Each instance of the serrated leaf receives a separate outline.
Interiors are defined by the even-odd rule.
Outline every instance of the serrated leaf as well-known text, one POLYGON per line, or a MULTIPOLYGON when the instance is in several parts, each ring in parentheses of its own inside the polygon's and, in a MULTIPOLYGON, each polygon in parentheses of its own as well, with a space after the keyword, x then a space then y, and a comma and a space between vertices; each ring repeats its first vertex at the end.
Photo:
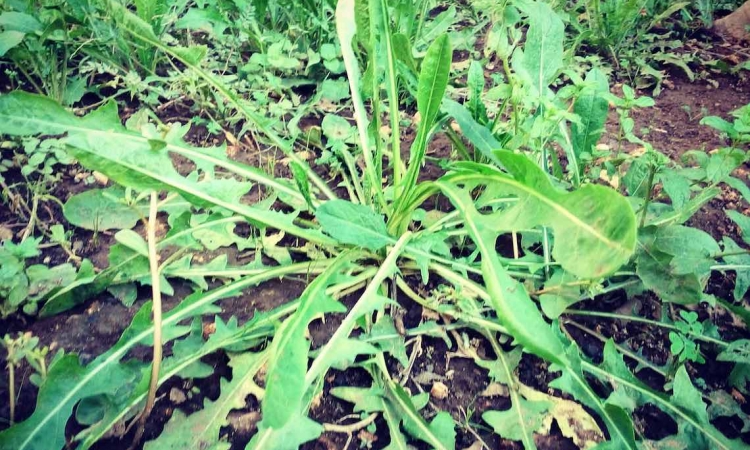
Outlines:
MULTIPOLYGON (((58 372, 51 367, 47 379, 41 388, 34 413, 27 419, 0 433, 0 442, 6 443, 15 450, 46 450, 63 447, 65 441, 64 426, 71 414, 73 406, 81 399, 92 395, 100 384, 107 386, 105 392, 111 392, 112 383, 123 385, 128 384, 125 367, 119 361, 136 345, 148 343, 153 333, 150 304, 148 302, 136 315, 117 343, 87 366, 81 367, 74 356, 65 359, 58 372)), ((221 311, 212 304, 222 298, 236 294, 239 290, 266 280, 277 278, 290 270, 286 267, 270 268, 264 273, 246 278, 204 294, 195 294, 188 297, 165 315, 162 324, 165 336, 173 339, 188 331, 185 327, 177 327, 177 323, 197 315, 221 311)), ((304 271, 308 270, 309 262, 298 266, 304 271)))
POLYGON ((220 207, 244 216, 255 223, 285 231, 290 234, 322 243, 329 240, 317 232, 293 225, 293 216, 244 205, 239 202, 239 197, 249 191, 250 184, 242 183, 230 178, 195 181, 189 177, 183 177, 175 169, 169 154, 173 152, 194 160, 210 159, 214 163, 245 177, 265 183, 270 182, 274 188, 291 194, 304 201, 299 192, 266 176, 260 176, 257 171, 226 160, 220 160, 202 151, 192 148, 180 140, 170 139, 162 150, 152 150, 148 137, 127 130, 120 123, 115 104, 109 103, 84 117, 78 118, 51 100, 44 97, 18 92, 0 96, 0 133, 15 135, 68 134, 64 139, 73 155, 86 167, 102 172, 120 184, 142 190, 169 190, 180 193, 184 198, 200 206, 220 207))
MULTIPOLYGON (((117 1, 112 0, 108 2, 110 16, 123 30, 139 41, 179 60, 203 80, 219 95, 224 97, 248 122, 247 126, 251 126, 257 129, 262 133, 289 158, 304 167, 314 184, 329 198, 336 198, 335 194, 327 185, 294 151, 292 143, 281 138, 271 127, 263 117, 248 107, 246 102, 233 90, 229 88, 217 77, 200 67, 199 63, 206 54, 206 46, 194 46, 189 48, 177 47, 172 47, 164 43, 155 35, 151 26, 134 14, 124 5, 117 1)), ((235 169, 244 169, 239 165, 232 162, 226 157, 223 162, 229 170, 239 174, 235 169)), ((291 194, 302 200, 295 191, 291 189, 291 194)), ((257 175, 263 174, 261 170, 255 169, 257 175)), ((274 189, 283 188, 282 184, 274 189)), ((253 177, 241 174, 249 179, 253 177)))
POLYGON ((404 367, 408 367, 409 360, 406 352, 405 337, 398 333, 391 316, 383 315, 372 327, 369 333, 361 335, 360 339, 378 347, 383 353, 388 353, 392 356, 404 367))
MULTIPOLYGON (((274 332, 273 322, 286 315, 293 309, 295 301, 267 313, 258 313, 249 321, 238 328, 236 317, 224 323, 218 315, 214 322, 216 330, 204 343, 202 321, 196 318, 193 323, 191 334, 183 340, 175 342, 172 355, 164 360, 159 380, 160 385, 175 376, 186 374, 195 374, 193 368, 197 365, 207 366, 199 362, 202 358, 221 349, 232 351, 241 351, 258 344, 260 340, 264 341, 274 332)), ((134 408, 142 404, 148 392, 150 377, 150 369, 146 366, 143 371, 143 375, 141 381, 125 401, 117 404, 115 408, 107 410, 106 415, 99 423, 87 430, 78 450, 86 450, 99 440, 134 408)), ((268 357, 268 352, 262 352, 262 358, 268 357)))
POLYGON ((264 428, 281 430, 298 414, 303 413, 303 401, 307 385, 304 380, 308 365, 310 341, 305 337, 309 323, 316 317, 334 312, 342 312, 346 309, 326 293, 328 286, 335 281, 335 277, 349 264, 349 259, 345 254, 311 283, 301 296, 299 308, 279 329, 271 345, 271 354, 266 377, 266 394, 262 404, 263 419, 262 424, 264 428))
MULTIPOLYGON (((675 419, 678 423, 679 433, 677 440, 686 444, 685 448, 690 449, 713 448, 727 450, 738 448, 739 442, 729 440, 708 421, 706 406, 703 402, 701 393, 692 385, 684 365, 679 368, 675 377, 672 397, 668 398, 664 395, 649 388, 634 376, 627 368, 615 349, 614 344, 609 341, 605 347, 605 363, 600 369, 588 363, 584 363, 586 371, 612 383, 616 394, 618 390, 627 389, 623 395, 611 395, 608 403, 617 398, 630 398, 638 404, 652 403, 675 419)), ((633 403, 629 403, 628 407, 632 407, 633 403)))
POLYGON ((632 255, 636 245, 636 225, 635 216, 626 199, 613 190, 601 186, 587 185, 573 192, 563 192, 554 187, 546 174, 525 156, 506 151, 500 151, 495 153, 510 174, 503 173, 478 164, 462 163, 456 173, 445 176, 440 182, 441 186, 451 183, 460 183, 466 185, 487 184, 488 190, 484 197, 488 201, 499 196, 515 196, 520 200, 512 206, 486 216, 488 232, 492 231, 496 234, 545 226, 552 228, 556 236, 565 237, 556 241, 551 255, 567 271, 581 278, 598 278, 613 272, 628 261, 632 255))
POLYGON ((569 390, 575 391, 581 401, 593 408, 601 415, 614 439, 621 440, 624 448, 635 449, 636 445, 633 434, 633 428, 627 415, 620 414, 616 407, 610 408, 601 401, 586 382, 580 370, 580 361, 576 347, 572 346, 570 352, 565 352, 561 342, 544 320, 523 286, 511 278, 500 263, 495 247, 498 232, 493 229, 496 220, 490 215, 481 215, 476 209, 468 192, 459 189, 446 181, 450 177, 445 177, 436 183, 441 190, 450 200, 463 217, 467 231, 481 255, 482 275, 493 306, 497 313, 500 323, 507 329, 509 334, 526 350, 564 367, 563 377, 557 379, 569 390), (629 420, 623 422, 623 416, 629 420))
POLYGON ((717 357, 717 361, 727 361, 750 364, 750 340, 744 339, 739 339, 731 342, 717 357))
MULTIPOLYGON (((261 368, 266 359, 263 354, 257 354, 248 352, 231 356, 229 364, 232 369, 232 381, 228 382, 222 379, 220 383, 220 396, 216 401, 204 400, 203 409, 186 417, 181 411, 177 409, 158 438, 145 444, 144 450, 152 450, 165 449, 180 450, 189 448, 218 449, 221 428, 228 425, 227 416, 231 410, 245 407, 245 397, 253 391, 254 387, 253 378, 261 368)), ((230 443, 224 443, 228 449, 230 443)))
POLYGON ((391 382, 387 382, 386 389, 386 398, 389 403, 393 405, 395 411, 400 417, 403 422, 405 429, 414 437, 427 443, 433 448, 439 450, 451 450, 455 449, 455 433, 453 420, 449 414, 445 412, 438 413, 430 424, 427 424, 418 411, 411 399, 401 386, 391 382))

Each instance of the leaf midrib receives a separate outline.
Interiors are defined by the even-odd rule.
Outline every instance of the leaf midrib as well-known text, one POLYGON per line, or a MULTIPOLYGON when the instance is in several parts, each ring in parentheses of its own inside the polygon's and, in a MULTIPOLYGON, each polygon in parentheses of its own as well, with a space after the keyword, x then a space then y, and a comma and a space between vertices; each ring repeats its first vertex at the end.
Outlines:
POLYGON ((619 242, 608 238, 584 221, 573 214, 567 209, 557 203, 552 199, 538 191, 530 188, 511 177, 501 174, 486 174, 468 174, 452 175, 448 177, 452 183, 460 183, 466 181, 480 181, 485 182, 489 179, 496 182, 507 184, 519 189, 538 200, 555 211, 559 213, 575 225, 577 225, 599 241, 603 242, 608 247, 626 254, 632 252, 633 250, 619 244, 619 242))

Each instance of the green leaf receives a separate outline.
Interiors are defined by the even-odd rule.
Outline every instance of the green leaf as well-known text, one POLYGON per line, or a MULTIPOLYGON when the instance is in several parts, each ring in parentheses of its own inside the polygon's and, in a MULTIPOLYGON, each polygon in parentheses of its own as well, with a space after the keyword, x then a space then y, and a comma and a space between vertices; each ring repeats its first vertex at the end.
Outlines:
POLYGON ((397 270, 396 262, 411 237, 411 233, 407 232, 394 245, 363 293, 325 345, 319 351, 315 359, 308 370, 305 378, 307 385, 311 385, 319 377, 324 375, 333 366, 344 367, 354 361, 355 357, 361 354, 377 354, 377 348, 362 341, 350 339, 349 335, 362 317, 384 307, 387 300, 379 294, 381 284, 397 270))
POLYGON ((524 77, 529 84, 535 96, 539 96, 544 94, 562 66, 564 50, 563 46, 565 25, 548 3, 540 1, 532 1, 518 5, 528 15, 529 26, 523 51, 515 51, 513 59, 513 65, 524 77))
POLYGON ((7 30, 0 33, 0 57, 4 57, 7 52, 12 49, 19 45, 23 40, 25 36, 25 33, 19 31, 7 30))
POLYGON ((709 116, 702 119, 701 118, 700 125, 708 126, 717 130, 725 134, 730 138, 735 138, 738 136, 738 132, 737 132, 732 124, 721 118, 716 116, 709 116))
POLYGON ((421 116, 417 136, 411 146, 409 164, 406 174, 400 186, 401 191, 396 203, 396 211, 401 211, 413 189, 417 186, 418 175, 422 167, 424 160, 429 133, 437 117, 447 87, 452 59, 452 50, 448 35, 442 35, 431 44, 423 61, 418 83, 417 96, 418 110, 421 116))
POLYGON ((316 187, 328 198, 336 198, 335 194, 327 185, 294 151, 292 144, 278 136, 263 117, 250 109, 237 93, 230 89, 217 77, 198 66, 206 52, 206 46, 196 46, 188 48, 176 47, 171 47, 165 44, 155 35, 152 27, 130 11, 125 5, 118 1, 110 0, 108 4, 111 17, 123 30, 131 35, 136 39, 177 59, 206 82, 215 91, 226 99, 247 121, 246 126, 251 126, 257 129, 262 133, 289 158, 305 168, 316 187))
POLYGON ((735 222, 739 226, 742 238, 748 244, 750 244, 750 217, 746 216, 735 210, 725 210, 725 212, 729 218, 735 222))
POLYGON ((266 380, 266 392, 262 405, 263 418, 262 423, 264 428, 281 430, 298 414, 303 413, 303 405, 304 395, 308 387, 305 382, 305 375, 307 371, 310 342, 306 337, 308 325, 314 318, 333 312, 345 312, 345 307, 326 294, 326 289, 335 281, 335 277, 349 264, 349 259, 345 254, 313 281, 301 296, 299 308, 279 329, 271 345, 271 355, 268 366, 266 380))
POLYGON ((508 275, 498 258, 494 247, 498 232, 493 228, 497 222, 490 216, 484 216, 477 211, 468 193, 448 182, 452 180, 450 175, 438 181, 437 185, 450 200, 463 217, 467 229, 482 257, 482 273, 494 308, 497 312, 499 321, 509 332, 516 342, 526 350, 554 362, 561 362, 560 355, 564 354, 563 347, 546 322, 522 285, 508 275))
POLYGON ((644 384, 629 371, 615 349, 613 342, 605 345, 605 363, 601 368, 589 363, 583 363, 584 370, 612 383, 615 393, 609 398, 608 403, 614 399, 626 399, 630 404, 629 408, 633 407, 633 402, 638 405, 649 403, 653 404, 672 417, 678 422, 679 436, 685 437, 688 444, 685 448, 694 449, 712 448, 728 450, 742 447, 738 440, 730 441, 709 422, 706 407, 702 400, 702 395, 691 383, 684 366, 680 366, 675 377, 672 396, 668 399, 665 395, 654 391, 644 384), (621 394, 616 391, 625 390, 621 394))
POLYGON ((323 430, 322 426, 305 416, 298 413, 295 413, 282 429, 267 429, 263 423, 259 424, 258 431, 250 442, 245 448, 248 450, 298 450, 303 444, 320 436, 323 430))
POLYGON ((406 66, 412 73, 416 74, 418 71, 417 64, 413 56, 411 43, 406 35, 399 33, 392 34, 392 44, 396 59, 406 65, 406 66))
POLYGON ((435 449, 440 450, 455 450, 455 435, 454 423, 450 415, 446 412, 442 412, 438 413, 430 424, 427 424, 415 407, 413 401, 400 385, 389 381, 386 385, 386 397, 389 403, 393 406, 395 414, 403 421, 404 427, 412 436, 425 442, 435 449))
POLYGON ((0 14, 0 26, 2 26, 5 31, 16 31, 24 33, 34 33, 43 31, 43 25, 32 15, 24 13, 12 11, 7 11, 0 14))
POLYGON ((680 210, 685 207, 691 196, 691 184, 689 180, 676 171, 672 170, 666 170, 659 173, 659 178, 662 183, 664 190, 670 198, 673 206, 675 210, 680 210))
POLYGON ((574 122, 571 127, 571 138, 575 155, 579 160, 582 153, 591 153, 601 137, 609 109, 609 103, 604 94, 609 91, 607 77, 597 69, 593 69, 586 75, 586 83, 590 83, 592 87, 584 90, 579 97, 575 100, 573 112, 581 118, 580 123, 574 122))
POLYGON ((26 273, 29 283, 27 296, 30 301, 40 300, 51 293, 67 286, 75 281, 76 277, 76 269, 70 264, 62 264, 51 268, 41 264, 36 265, 32 265, 26 268, 26 273))
POLYGON ((431 21, 427 22, 424 29, 424 33, 420 36, 418 36, 420 43, 428 44, 440 38, 440 36, 447 32, 456 19, 457 14, 457 10, 455 6, 451 5, 444 11, 439 14, 431 21))
POLYGON ((730 343, 728 347, 721 352, 717 357, 717 361, 729 361, 739 363, 745 363, 750 364, 750 340, 744 339, 739 339, 730 343))
POLYGON ((486 412, 482 415, 482 419, 492 427, 495 433, 505 439, 520 441, 528 434, 526 430, 535 431, 539 429, 545 412, 551 407, 550 403, 542 401, 528 401, 518 396, 519 401, 512 404, 510 409, 503 411, 497 411, 491 410, 486 412))
POLYGON ((613 442, 622 446, 613 448, 627 448, 633 450, 637 448, 635 440, 632 420, 623 407, 609 401, 603 401, 587 382, 582 371, 583 364, 578 348, 572 343, 566 353, 566 364, 562 370, 562 375, 553 381, 550 386, 571 394, 579 401, 590 408, 594 409, 600 416, 606 425, 613 442))
MULTIPOLYGON (((465 179, 460 181, 454 176, 448 175, 435 183, 448 198, 464 218, 465 226, 481 255, 481 261, 483 278, 493 306, 497 313, 499 322, 506 328, 517 344, 521 345, 524 349, 558 365, 564 367, 562 380, 566 380, 567 390, 575 390, 579 399, 595 409, 602 416, 611 434, 616 436, 626 448, 636 449, 632 426, 628 416, 607 408, 588 385, 580 372, 580 362, 576 347, 571 345, 571 351, 566 353, 560 340, 548 325, 522 285, 510 277, 500 262, 495 247, 498 231, 494 229, 497 221, 493 215, 481 215, 475 206, 468 191, 460 189, 447 181, 468 183, 472 187, 493 178, 493 174, 488 171, 481 176, 482 180, 476 179, 472 183, 465 179)), ((512 159, 500 157, 505 166, 513 167, 523 163, 510 164, 512 159)), ((528 162, 524 156, 514 155, 522 158, 528 162)), ((528 201, 521 201, 523 206, 528 201)))
POLYGON ((70 197, 63 207, 63 213, 67 221, 76 226, 93 231, 104 231, 114 229, 131 229, 147 211, 147 207, 137 207, 128 205, 123 201, 124 189, 116 187, 106 189, 92 189, 70 197))
POLYGON ((480 165, 465 163, 458 166, 460 170, 443 178, 446 183, 471 185, 486 184, 489 190, 482 197, 490 201, 501 196, 516 196, 519 201, 506 209, 490 214, 488 226, 497 233, 523 230, 543 226, 550 227, 560 239, 556 239, 552 255, 564 270, 582 278, 597 278, 612 273, 629 260, 634 251, 636 242, 636 219, 631 207, 625 198, 613 190, 602 186, 588 185, 569 193, 559 190, 553 186, 547 174, 525 156, 506 151, 495 152, 509 175, 480 165))
MULTIPOLYGON (((338 0, 336 7, 336 29, 349 82, 355 119, 357 126, 359 142, 365 163, 365 176, 372 194, 373 189, 376 196, 381 197, 382 190, 378 188, 382 185, 378 178, 375 159, 370 141, 368 129, 370 124, 364 104, 362 93, 362 77, 357 57, 352 46, 354 37, 357 33, 357 24, 354 0, 338 0)), ((370 29, 361 31, 370 35, 370 29)))
POLYGON ((481 154, 498 166, 502 166, 499 160, 495 155, 494 152, 502 149, 502 144, 497 140, 489 129, 475 121, 468 110, 462 105, 450 99, 445 99, 443 105, 443 111, 454 119, 461 129, 462 134, 468 139, 481 154))
POLYGON ((730 238, 725 236, 723 240, 723 247, 725 253, 737 252, 735 255, 723 256, 723 258, 728 264, 747 267, 744 269, 739 269, 735 270, 736 274, 735 285, 733 292, 735 302, 739 302, 743 299, 750 288, 750 260, 750 254, 741 254, 743 249, 730 238))
POLYGON ((229 425, 227 417, 231 410, 244 408, 246 396, 253 392, 254 385, 253 378, 262 367, 266 359, 265 355, 247 352, 230 356, 229 364, 232 369, 232 382, 227 382, 223 378, 220 382, 220 396, 216 401, 204 400, 203 408, 197 412, 186 417, 184 413, 177 408, 158 438, 148 442, 144 446, 144 450, 180 450, 190 448, 209 448, 217 450, 221 448, 229 448, 230 444, 226 442, 219 444, 221 428, 229 425))
MULTIPOLYGON (((136 315, 117 343, 87 366, 82 367, 75 356, 66 356, 50 368, 47 379, 41 386, 35 411, 29 418, 0 433, 0 441, 16 450, 45 450, 62 448, 65 443, 65 426, 75 404, 82 399, 98 393, 111 393, 113 385, 126 386, 134 382, 133 371, 118 362, 136 345, 147 344, 153 333, 150 303, 147 303, 136 315)), ((249 277, 207 293, 190 296, 164 316, 163 325, 165 338, 173 339, 186 332, 185 327, 178 327, 178 323, 186 319, 210 312, 220 312, 219 308, 212 306, 215 301, 235 294, 242 289, 295 271, 305 273, 310 269, 310 262, 294 266, 271 268, 260 274, 249 277)))
MULTIPOLYGON (((235 317, 224 323, 218 315, 214 320, 215 330, 204 343, 202 320, 194 319, 190 335, 174 344, 172 356, 165 358, 160 372, 159 385, 176 376, 187 376, 192 368, 204 357, 221 349, 236 351, 257 345, 259 339, 265 341, 274 331, 273 323, 294 309, 296 300, 267 313, 260 312, 239 328, 235 317)), ((150 379, 150 369, 145 365, 141 381, 124 401, 107 410, 105 418, 82 434, 79 450, 86 450, 102 438, 113 427, 127 417, 130 411, 142 405, 147 395, 150 379)), ((264 352, 258 355, 264 362, 269 352, 264 352)), ((208 367, 210 374, 212 369, 208 367)))
MULTIPOLYGON (((293 216, 242 204, 238 198, 250 190, 250 184, 237 182, 234 178, 212 179, 197 182, 193 178, 181 176, 174 167, 169 153, 174 152, 197 162, 209 162, 228 169, 241 176, 264 183, 270 182, 269 186, 305 201, 298 191, 265 175, 260 175, 256 169, 249 169, 201 149, 192 148, 174 136, 168 136, 163 149, 155 151, 150 144, 151 138, 127 130, 122 126, 114 103, 109 103, 84 117, 78 118, 51 100, 44 97, 18 92, 0 96, 0 132, 12 135, 67 134, 64 140, 70 147, 72 153, 85 167, 102 172, 118 183, 144 191, 152 189, 169 190, 180 193, 184 198, 200 206, 211 206, 224 208, 244 216, 255 223, 285 231, 292 235, 320 242, 331 241, 317 231, 304 229, 293 224, 293 216)), ((187 130, 175 129, 175 133, 181 133, 187 130)))
POLYGON ((134 231, 130 230, 122 230, 115 234, 115 239, 121 244, 142 256, 149 257, 148 244, 144 238, 134 231))
POLYGON ((417 94, 417 106, 421 116, 420 129, 426 132, 433 124, 437 116, 448 83, 452 58, 452 51, 448 35, 442 35, 431 44, 422 63, 417 94))
MULTIPOLYGON (((327 286, 327 277, 321 280, 319 285, 315 285, 317 279, 308 290, 311 294, 300 311, 283 325, 273 343, 275 358, 268 375, 269 383, 267 394, 262 407, 264 418, 259 427, 259 431, 250 443, 248 449, 263 449, 267 448, 292 449, 320 435, 323 427, 306 417, 303 403, 309 388, 333 366, 344 368, 360 355, 378 353, 375 347, 362 341, 350 339, 349 335, 362 316, 384 307, 384 301, 377 293, 380 286, 396 269, 396 260, 401 253, 410 236, 406 234, 396 244, 355 305, 324 346, 320 348, 311 366, 307 369, 309 342, 304 336, 307 325, 321 311, 340 311, 336 304, 322 294, 327 286), (316 304, 322 299, 323 305, 316 304)), ((341 256, 336 264, 344 264, 357 254, 346 254, 341 256)))
POLYGON ((581 297, 581 291, 580 286, 576 286, 575 277, 563 271, 557 270, 544 285, 544 289, 549 292, 539 296, 540 304, 545 315, 551 319, 557 319, 567 308, 580 301, 581 297))
POLYGON ((744 433, 750 431, 750 417, 742 409, 739 403, 734 398, 732 395, 723 390, 715 390, 710 393, 709 396, 711 403, 707 410, 710 421, 720 417, 737 417, 743 422, 743 427, 739 432, 744 433))
POLYGON ((316 212, 316 217, 326 233, 341 243, 362 247, 375 251, 380 249, 392 241, 388 233, 383 216, 376 213, 369 206, 356 204, 343 200, 332 200, 321 205, 316 212))
POLYGON ((658 228, 650 227, 642 229, 640 235, 641 249, 636 256, 636 272, 643 282, 645 287, 657 293, 663 301, 685 304, 697 303, 702 300, 704 286, 710 274, 714 254, 720 253, 720 248, 710 235, 700 230, 677 225, 658 228))

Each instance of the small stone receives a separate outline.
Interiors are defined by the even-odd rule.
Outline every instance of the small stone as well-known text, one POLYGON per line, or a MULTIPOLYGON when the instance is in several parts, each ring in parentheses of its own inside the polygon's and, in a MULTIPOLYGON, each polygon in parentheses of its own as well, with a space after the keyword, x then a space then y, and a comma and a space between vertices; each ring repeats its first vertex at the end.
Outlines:
POLYGON ((98 184, 105 186, 109 183, 109 178, 105 175, 97 171, 94 171, 92 175, 98 184))
POLYGON ((439 381, 434 383, 430 391, 430 395, 435 399, 442 400, 448 397, 449 391, 448 387, 442 382, 439 381))
POLYGON ((507 387, 498 383, 490 383, 484 391, 480 395, 483 397, 507 397, 509 393, 507 387))
POLYGON ((185 393, 181 390, 175 387, 174 387, 170 390, 169 394, 169 398, 174 404, 178 405, 184 403, 187 399, 185 393))
POLYGON ((228 419, 231 427, 238 433, 245 435, 249 434, 255 430, 260 419, 260 415, 257 411, 253 411, 245 413, 235 411, 229 414, 228 419))
POLYGON ((0 241, 8 240, 12 240, 13 234, 12 230, 3 226, 0 226, 0 241))

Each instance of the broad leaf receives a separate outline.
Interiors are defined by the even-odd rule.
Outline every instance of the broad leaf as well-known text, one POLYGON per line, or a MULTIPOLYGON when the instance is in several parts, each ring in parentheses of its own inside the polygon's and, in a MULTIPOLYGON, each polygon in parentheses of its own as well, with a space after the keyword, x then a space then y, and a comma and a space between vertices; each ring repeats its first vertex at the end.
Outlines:
POLYGON ((373 211, 371 207, 364 205, 359 205, 343 200, 333 200, 325 203, 317 209, 316 216, 324 231, 340 243, 363 247, 374 251, 382 248, 393 240, 388 234, 383 216, 373 211))
POLYGON ((635 248, 636 238, 636 222, 634 213, 626 199, 613 190, 601 186, 587 185, 573 192, 564 192, 553 186, 549 178, 539 167, 524 156, 500 150, 495 153, 510 175, 475 164, 460 164, 461 169, 442 178, 445 183, 469 185, 487 185, 487 192, 483 195, 484 201, 491 201, 498 197, 515 196, 520 200, 506 209, 487 215, 488 221, 487 226, 496 233, 522 230, 542 226, 550 227, 557 237, 552 254, 565 270, 581 278, 594 278, 606 276, 628 262, 635 248))
POLYGON ((609 108, 609 103, 604 94, 609 92, 608 80, 598 69, 593 69, 587 74, 586 82, 591 84, 590 88, 585 89, 575 101, 573 112, 581 118, 580 123, 573 123, 571 129, 571 138, 575 155, 579 160, 583 153, 591 153, 602 135, 609 108))
POLYGON ((555 11, 548 3, 539 1, 525 2, 519 5, 528 16, 529 27, 523 52, 515 51, 513 59, 513 65, 524 77, 535 95, 540 96, 546 93, 550 84, 555 78, 563 63, 564 24, 555 11))

